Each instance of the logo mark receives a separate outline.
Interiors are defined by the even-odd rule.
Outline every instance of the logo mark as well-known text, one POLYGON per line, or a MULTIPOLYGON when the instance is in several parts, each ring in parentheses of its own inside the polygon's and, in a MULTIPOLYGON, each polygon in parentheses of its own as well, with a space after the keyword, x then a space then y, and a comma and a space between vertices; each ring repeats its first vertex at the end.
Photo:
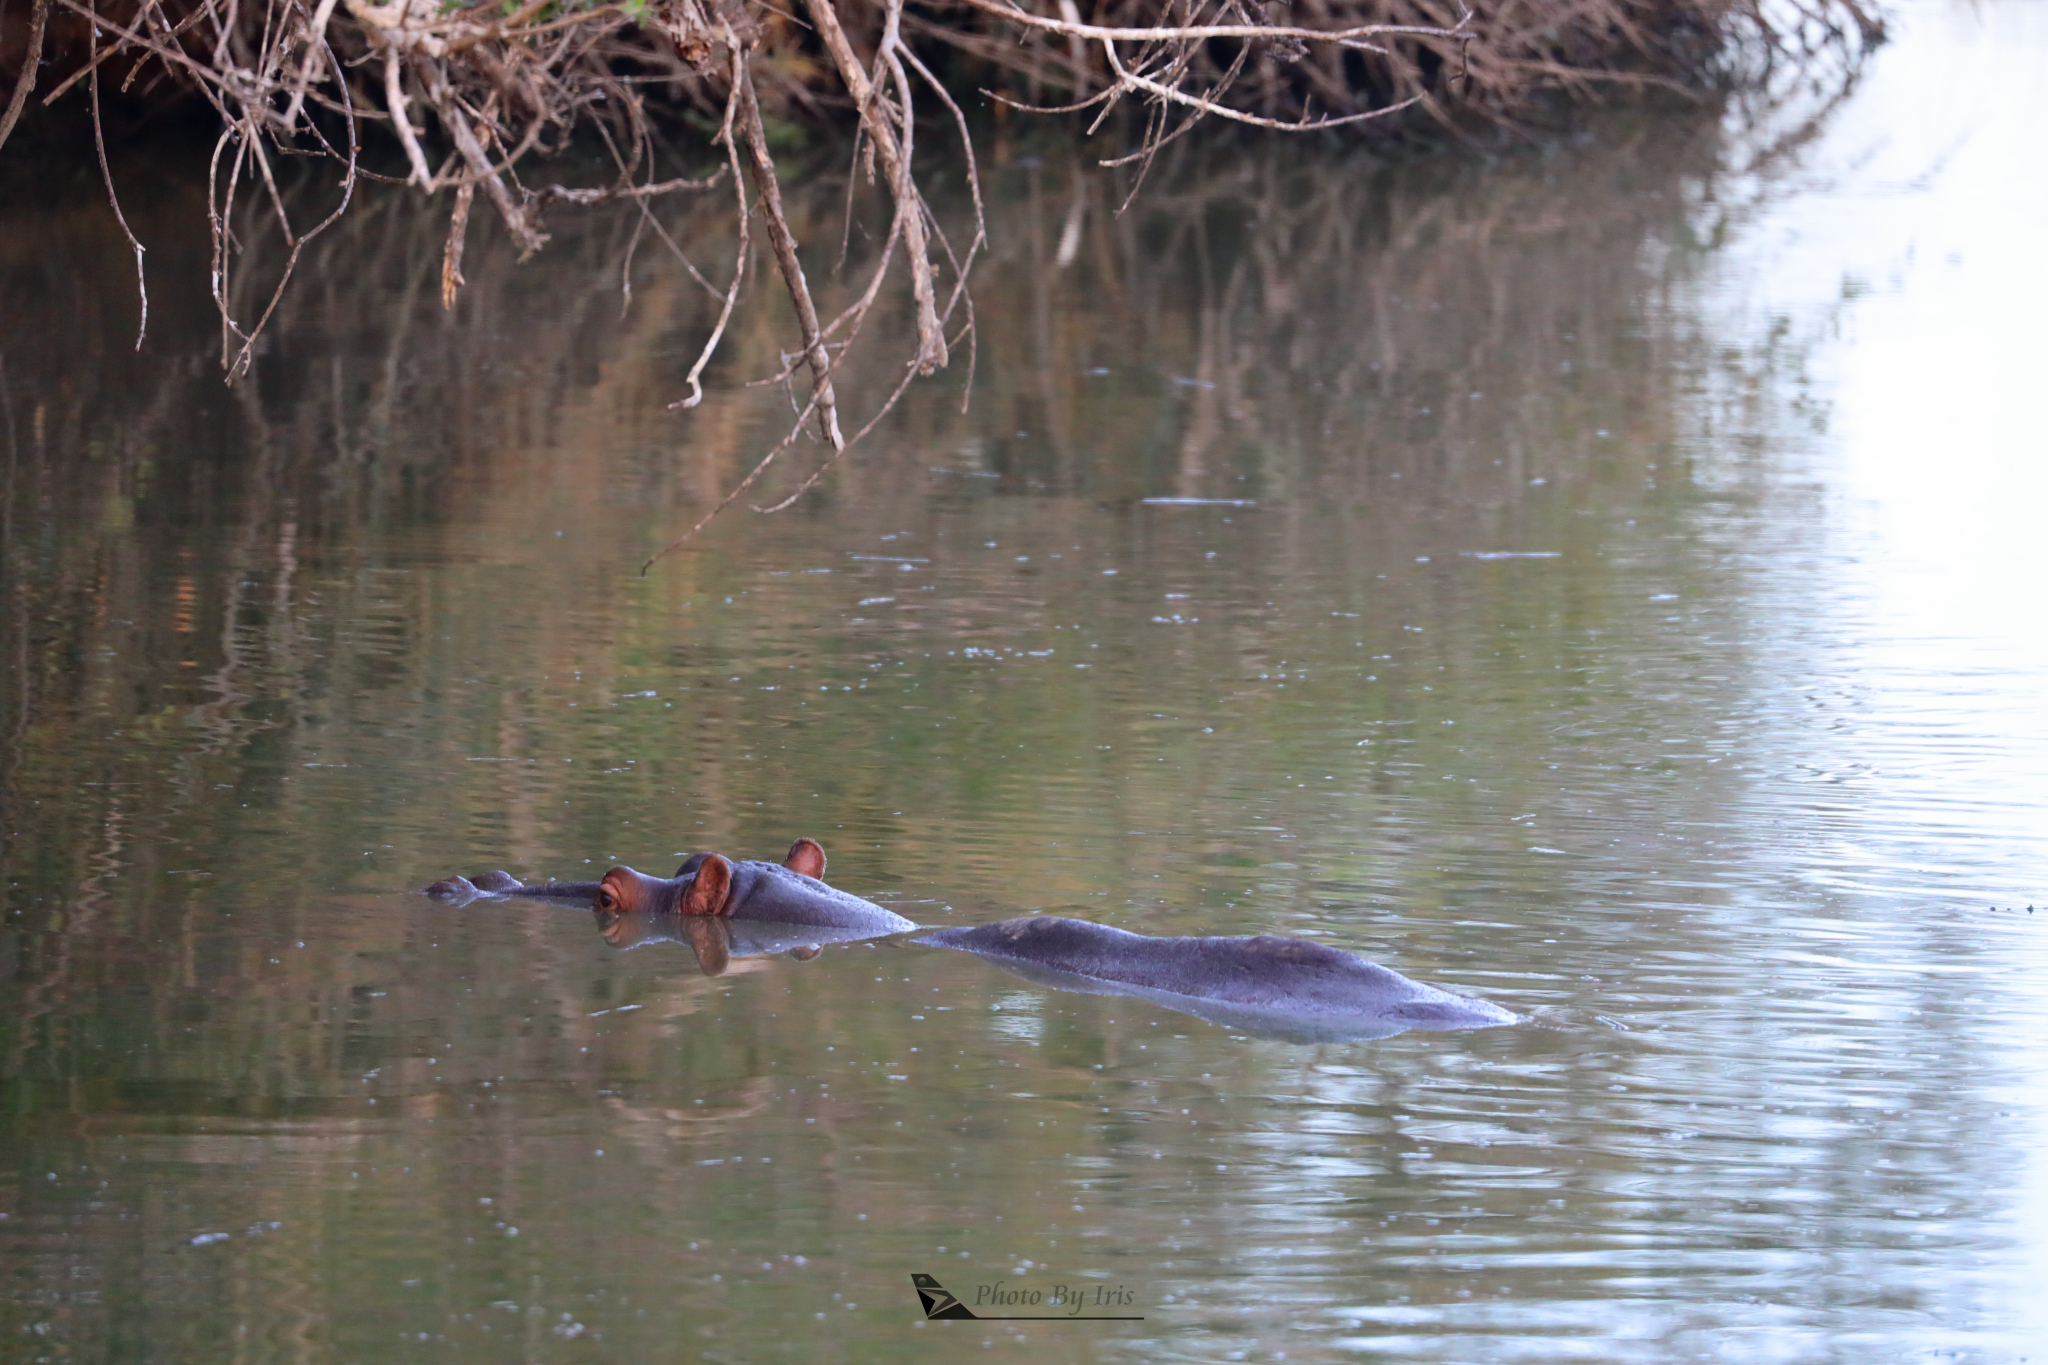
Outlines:
MULTIPOLYGON (((978 1287, 977 1302, 1005 1306, 1017 1304, 1064 1306, 1065 1313, 1025 1315, 977 1315, 929 1274, 913 1273, 911 1278, 928 1320, 1045 1321, 1145 1321, 1142 1316, 1081 1315, 1079 1311, 1086 1301, 1084 1288, 1057 1285, 1048 1296, 1036 1290, 1003 1290, 1001 1281, 978 1287)), ((1121 1306, 1132 1302, 1132 1295, 1120 1286, 1113 1288, 1097 1287, 1093 1293, 1097 1306, 1121 1306)))
POLYGON ((971 1320, 977 1317, 930 1275, 915 1272, 912 1276, 913 1284, 923 1304, 927 1320, 971 1320))

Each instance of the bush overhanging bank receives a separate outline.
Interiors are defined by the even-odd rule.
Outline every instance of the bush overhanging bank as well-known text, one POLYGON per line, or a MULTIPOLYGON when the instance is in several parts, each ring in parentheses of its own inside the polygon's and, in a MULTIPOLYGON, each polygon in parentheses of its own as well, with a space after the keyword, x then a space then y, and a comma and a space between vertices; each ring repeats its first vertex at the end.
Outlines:
MULTIPOLYGON (((679 387, 678 407, 695 406, 758 241, 794 306, 799 337, 785 376, 808 384, 801 411, 727 503, 807 430, 828 453, 779 507, 799 496, 878 421, 910 382, 972 352, 973 308, 965 287, 984 237, 977 191, 971 220, 943 223, 920 193, 916 170, 934 138, 947 139, 974 180, 970 105, 1071 116, 1095 130, 1112 114, 1125 138, 1104 159, 1134 164, 1133 187, 1158 149, 1206 124, 1393 132, 1426 124, 1521 123, 1553 99, 1645 84, 1709 95, 1823 65, 1833 69, 1881 37, 1880 22, 1856 0, 1556 0, 1466 7, 1451 0, 1171 0, 1165 5, 1102 0, 918 0, 499 0, 481 5, 420 0, 5 0, 0 10, 0 147, 29 108, 69 97, 90 105, 109 202, 121 213, 100 130, 105 99, 207 101, 219 122, 206 199, 213 229, 212 289, 222 318, 221 360, 230 381, 248 370, 256 340, 312 239, 346 213, 371 160, 451 205, 440 280, 444 302, 457 296, 472 206, 479 193, 525 255, 547 242, 543 218, 554 204, 633 200, 657 237, 664 231, 650 204, 677 193, 731 195, 739 248, 720 284, 690 269, 722 307, 679 387), (888 235, 836 314, 821 313, 783 205, 770 132, 788 122, 847 127, 853 134, 858 179, 888 199, 888 235), (833 378, 885 288, 907 289, 913 326, 898 375, 858 422, 844 415, 833 378), (582 128, 602 139, 615 172, 599 185, 556 185, 539 166, 582 128), (325 197, 283 192, 284 158, 330 158, 340 171, 325 197), (262 274, 261 305, 237 309, 245 269, 262 274), (721 165, 710 175, 678 174, 702 163, 707 140, 721 165)), ((130 231, 143 303, 148 308, 142 247, 130 231)))

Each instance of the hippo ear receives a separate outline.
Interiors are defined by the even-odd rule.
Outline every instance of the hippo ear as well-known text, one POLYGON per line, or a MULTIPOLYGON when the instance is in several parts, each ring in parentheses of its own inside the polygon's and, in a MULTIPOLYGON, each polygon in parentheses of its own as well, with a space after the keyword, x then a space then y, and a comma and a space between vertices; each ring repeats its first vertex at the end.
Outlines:
POLYGON ((677 880, 692 875, 697 872, 706 859, 713 855, 703 852, 692 855, 681 864, 674 875, 677 880))
POLYGON ((826 866, 826 856, 818 842, 804 836, 793 843, 783 863, 786 868, 812 878, 822 880, 826 866))
POLYGON ((732 863, 720 855, 710 854, 699 867, 684 896, 680 912, 686 915, 721 915, 729 912, 730 885, 733 871, 732 863))

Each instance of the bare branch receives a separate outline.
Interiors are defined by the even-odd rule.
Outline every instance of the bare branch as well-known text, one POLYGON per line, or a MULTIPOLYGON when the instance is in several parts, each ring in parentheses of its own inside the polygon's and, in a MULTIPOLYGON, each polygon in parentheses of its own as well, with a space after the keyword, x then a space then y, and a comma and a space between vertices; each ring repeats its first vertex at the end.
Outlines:
POLYGON ((726 167, 709 176, 697 178, 679 178, 643 185, 619 185, 597 188, 571 188, 556 184, 531 193, 530 202, 537 204, 565 202, 581 205, 592 205, 622 199, 643 201, 673 192, 709 190, 716 187, 725 179, 726 167))
POLYGON ((745 181, 741 170, 738 147, 734 135, 734 125, 745 77, 744 54, 735 46, 731 55, 733 75, 724 118, 717 139, 726 147, 737 200, 738 241, 732 283, 725 295, 717 322, 685 378, 691 391, 688 397, 671 404, 671 408, 695 408, 702 400, 701 374, 718 346, 732 313, 744 276, 749 246, 749 214, 745 181))
MULTIPOLYGON (((147 331, 148 313, 148 297, 144 266, 144 248, 131 229, 119 204, 106 154, 99 95, 98 69, 95 62, 89 82, 96 153, 112 211, 133 251, 136 269, 140 310, 135 350, 140 352, 147 331)), ((97 24, 89 30, 89 55, 97 40, 97 24)))
POLYGON ((50 0, 33 0, 28 40, 25 47, 22 68, 17 78, 15 88, 4 116, 0 116, 0 147, 4 145, 18 120, 29 96, 33 92, 40 63, 50 0))
POLYGON ((1384 50, 1366 43, 1367 39, 1384 36, 1453 37, 1465 28, 1473 16, 1468 9, 1453 27, 1378 24, 1331 30, 1323 30, 1274 25, 1165 25, 1142 27, 1107 27, 1056 20, 1030 13, 1000 0, 960 0, 971 7, 995 14, 1021 26, 1096 41, 1155 42, 1169 40, 1199 41, 1222 38, 1259 39, 1297 39, 1384 50))
POLYGON ((1291 132, 1314 131, 1387 117, 1420 103, 1425 96, 1417 95, 1394 104, 1356 114, 1322 119, 1312 123, 1289 122, 1248 114, 1149 79, 1126 70, 1117 57, 1112 43, 1105 39, 1103 48, 1119 83, 1154 95, 1161 99, 1181 104, 1224 118, 1260 127, 1291 132))
MULTIPOLYGON (((830 0, 808 0, 808 9, 834 63, 860 109, 863 128, 874 145, 895 198, 899 218, 903 220, 916 303, 919 343, 918 364, 921 373, 931 373, 947 364, 944 337, 934 310, 934 288, 921 213, 922 203, 910 175, 911 114, 907 82, 898 81, 902 110, 900 130, 887 122, 880 107, 880 93, 855 55, 830 0)), ((885 27, 877 58, 878 64, 888 64, 900 39, 901 0, 887 0, 885 27)))
POLYGON ((441 294, 444 310, 451 310, 459 290, 466 281, 461 273, 461 263, 469 214, 474 196, 474 185, 466 184, 457 189, 444 251, 441 275, 441 294))
POLYGON ((411 124, 404 89, 403 59, 397 46, 389 46, 384 51, 384 67, 386 106, 396 133, 405 151, 412 170, 412 183, 430 191, 435 187, 435 178, 429 170, 415 130, 411 124))
POLYGON ((779 184, 767 146, 749 66, 743 55, 736 71, 739 88, 738 131, 747 146, 771 244, 798 317, 806 357, 813 374, 813 405, 816 409, 822 435, 835 450, 843 445, 831 375, 831 364, 820 335, 816 310, 797 253, 797 245, 786 221, 779 184))

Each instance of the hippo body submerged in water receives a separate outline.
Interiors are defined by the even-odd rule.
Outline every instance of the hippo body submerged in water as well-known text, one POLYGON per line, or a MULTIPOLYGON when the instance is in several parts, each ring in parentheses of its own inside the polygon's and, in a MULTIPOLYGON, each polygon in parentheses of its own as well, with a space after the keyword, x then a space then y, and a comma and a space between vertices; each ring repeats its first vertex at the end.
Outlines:
POLYGON ((716 853, 698 853, 687 860, 671 880, 652 877, 625 866, 611 868, 600 882, 523 883, 503 872, 487 873, 473 881, 456 876, 426 887, 427 894, 461 903, 480 897, 516 896, 583 901, 603 914, 618 916, 704 916, 853 931, 867 937, 916 929, 915 923, 864 899, 825 884, 822 878, 827 858, 814 840, 799 838, 781 864, 748 860, 735 863, 716 853))
POLYGON ((1414 981, 1350 953, 1312 941, 1268 936, 1153 938, 1078 920, 1038 915, 982 927, 947 929, 924 935, 918 942, 974 953, 1036 983, 1079 992, 1136 996, 1248 1033, 1300 1041, 1334 1041, 1386 1037, 1412 1029, 1439 1030, 1499 1026, 1517 1022, 1517 1016, 1489 1002, 1463 997, 1414 981))

